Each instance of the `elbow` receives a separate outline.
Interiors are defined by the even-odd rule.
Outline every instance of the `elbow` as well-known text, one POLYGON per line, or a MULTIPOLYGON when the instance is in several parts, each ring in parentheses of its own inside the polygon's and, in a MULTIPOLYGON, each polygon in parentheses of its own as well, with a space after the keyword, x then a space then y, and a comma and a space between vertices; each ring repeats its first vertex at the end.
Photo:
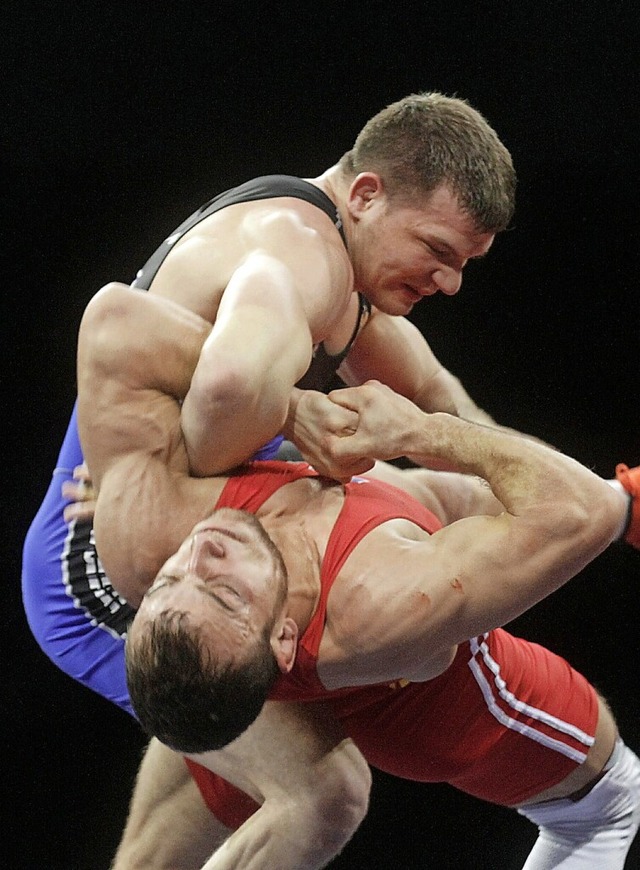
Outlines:
POLYGON ((137 329, 136 312, 140 294, 121 284, 113 283, 105 286, 92 297, 84 310, 80 326, 78 340, 78 365, 79 391, 86 379, 96 372, 106 372, 112 377, 118 372, 126 356, 122 353, 123 333, 125 329, 137 329))
POLYGON ((277 383, 272 383, 265 373, 256 371, 236 360, 224 360, 215 365, 197 366, 182 407, 181 424, 186 443, 191 473, 197 476, 206 476, 232 467, 243 461, 282 429, 286 419, 288 407, 288 392, 277 383))
POLYGON ((205 365, 199 363, 193 374, 189 391, 203 408, 214 405, 226 406, 234 404, 240 404, 253 394, 252 373, 245 371, 241 365, 236 365, 234 360, 221 360, 205 365))
POLYGON ((202 413, 213 420, 218 419, 246 418, 252 421, 266 400, 281 410, 282 418, 277 422, 283 425, 288 405, 288 391, 274 390, 274 385, 270 383, 264 368, 259 369, 248 364, 242 359, 223 359, 213 363, 209 360, 206 365, 198 364, 192 378, 189 392, 191 399, 202 413), (278 402, 278 392, 283 393, 278 402))
POLYGON ((341 846, 347 843, 363 821, 368 811, 372 781, 370 767, 358 751, 358 760, 346 765, 333 789, 333 799, 328 809, 333 818, 340 841, 341 846))
POLYGON ((102 327, 108 327, 124 319, 130 318, 137 299, 132 290, 125 285, 113 282, 101 288, 88 302, 82 317, 82 327, 98 330, 102 327))
POLYGON ((615 503, 617 493, 603 481, 597 497, 589 500, 578 498, 564 499, 540 508, 536 519, 531 523, 529 551, 547 552, 548 564, 553 570, 553 575, 567 580, 574 576, 608 547, 615 538, 619 527, 620 514, 615 503), (544 521, 539 520, 543 515, 544 521))
POLYGON ((181 425, 186 447, 190 473, 197 477, 209 476, 223 472, 245 461, 281 429, 286 418, 287 403, 267 402, 262 384, 253 382, 240 372, 227 367, 216 371, 215 378, 208 373, 201 373, 192 379, 191 385, 182 406, 181 425))
POLYGON ((599 496, 589 501, 575 502, 562 513, 562 519, 559 518, 557 528, 565 537, 574 539, 579 549, 592 553, 589 558, 593 558, 607 547, 616 537, 620 524, 620 504, 617 493, 603 480, 599 496))

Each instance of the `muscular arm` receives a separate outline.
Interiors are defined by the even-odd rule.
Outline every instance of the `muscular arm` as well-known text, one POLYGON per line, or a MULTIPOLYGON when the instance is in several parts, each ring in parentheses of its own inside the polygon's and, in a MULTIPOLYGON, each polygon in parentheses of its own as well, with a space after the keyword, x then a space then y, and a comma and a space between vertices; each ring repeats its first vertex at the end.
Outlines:
POLYGON ((260 253, 250 256, 234 274, 225 290, 212 331, 204 345, 182 408, 182 425, 187 443, 191 472, 201 476, 213 474, 239 464, 281 430, 286 417, 291 389, 308 368, 312 350, 312 337, 308 320, 292 275, 288 268, 275 258, 260 253))
MULTIPOLYGON (((442 411, 470 420, 496 426, 492 418, 475 404, 458 379, 442 366, 421 334, 406 318, 390 316, 374 309, 338 372, 345 383, 356 386, 374 378, 389 386, 396 392, 410 399, 423 411, 442 411)), ((351 476, 364 473, 372 468, 374 457, 352 453, 349 463, 331 450, 336 438, 351 434, 357 426, 357 414, 346 415, 347 408, 330 402, 323 394, 311 391, 292 390, 285 433, 298 447, 305 458, 321 473, 346 482, 351 476)))
POLYGON ((396 392, 411 399, 421 410, 428 412, 445 412, 469 421, 494 427, 535 440, 540 440, 528 434, 521 433, 497 423, 488 413, 477 405, 458 378, 442 365, 418 329, 404 317, 394 317, 375 311, 345 362, 343 374, 347 383, 355 385, 362 384, 371 379, 378 380, 390 387, 396 392))
POLYGON ((203 342, 211 326, 199 316, 166 299, 161 299, 116 283, 103 288, 88 304, 81 324, 78 345, 78 419, 81 444, 97 494, 94 528, 100 554, 115 589, 136 606, 165 559, 175 550, 205 509, 214 504, 217 481, 191 481, 187 493, 184 486, 188 465, 180 424, 180 401, 186 393, 203 342))
POLYGON ((390 459, 409 451, 426 463, 446 461, 459 471, 485 478, 504 510, 498 514, 467 517, 410 546, 394 547, 388 536, 371 534, 366 538, 366 566, 375 565, 385 597, 384 625, 370 620, 357 637, 362 644, 365 630, 369 639, 368 653, 361 647, 363 682, 375 677, 387 678, 383 659, 401 662, 408 678, 420 669, 423 658, 500 625, 504 625, 564 584, 616 538, 626 509, 626 499, 576 461, 538 443, 442 414, 424 415, 410 402, 375 383, 354 389, 338 391, 334 398, 361 415, 357 434, 341 440, 336 449, 347 451, 349 441, 360 442, 355 451, 390 459), (386 638, 384 655, 380 655, 382 637, 386 638))
POLYGON ((181 414, 192 474, 204 476, 230 469, 246 459, 281 430, 286 419, 291 390, 310 365, 313 344, 325 338, 346 311, 351 295, 351 267, 341 240, 327 216, 309 204, 300 201, 286 206, 253 206, 235 228, 233 237, 239 249, 234 252, 233 264, 224 277, 224 288, 211 333, 203 348, 181 414))
POLYGON ((277 868, 281 870, 323 867, 343 848, 366 814, 371 780, 369 767, 350 741, 343 739, 334 722, 320 706, 267 702, 256 722, 232 745, 220 751, 192 757, 201 765, 225 777, 255 799, 261 808, 229 838, 229 830, 206 808, 182 758, 153 738, 139 770, 126 825, 112 870, 129 870, 133 867, 205 866, 205 870, 235 870, 239 868, 277 868))
POLYGON ((77 368, 80 439, 94 485, 99 491, 104 474, 124 457, 138 455, 156 455, 171 467, 176 463, 184 471, 184 451, 180 444, 179 403, 185 396, 203 343, 212 328, 203 319, 175 303, 115 283, 106 286, 93 297, 85 309, 78 337, 77 368))
POLYGON ((274 703, 268 702, 258 718, 243 735, 223 750, 192 756, 195 760, 223 776, 256 799, 262 806, 204 865, 203 870, 235 870, 240 867, 250 870, 271 867, 283 870, 313 869, 323 867, 342 850, 366 814, 370 787, 370 771, 362 756, 350 740, 344 738, 332 719, 321 706, 274 703))
MULTIPOLYGON (((404 317, 387 315, 375 309, 338 372, 346 383, 355 386, 372 379, 377 380, 409 399, 420 409, 427 412, 442 412, 536 440, 533 436, 522 434, 499 424, 473 401, 458 378, 441 364, 418 329, 404 317)), ((320 395, 299 392, 292 397, 289 426, 292 433, 302 432, 304 445, 315 442, 319 461, 314 463, 322 472, 341 480, 348 480, 350 475, 361 474, 370 469, 376 457, 351 454, 351 461, 347 464, 343 455, 334 454, 332 450, 336 436, 348 435, 358 422, 338 415, 320 395)), ((430 468, 449 468, 432 458, 430 468)), ((418 465, 423 464, 418 456, 403 454, 418 465)))

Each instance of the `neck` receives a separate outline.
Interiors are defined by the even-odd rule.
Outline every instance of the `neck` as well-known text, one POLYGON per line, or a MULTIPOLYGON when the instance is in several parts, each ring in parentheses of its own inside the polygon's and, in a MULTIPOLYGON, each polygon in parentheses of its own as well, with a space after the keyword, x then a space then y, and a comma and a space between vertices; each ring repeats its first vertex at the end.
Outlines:
POLYGON ((344 501, 343 487, 318 478, 303 478, 281 488, 267 501, 257 516, 281 553, 288 573, 289 603, 288 615, 295 620, 302 632, 306 629, 316 608, 320 593, 320 578, 321 566, 328 540, 344 501))
POLYGON ((316 178, 306 179, 311 183, 320 188, 337 206, 344 223, 344 216, 343 211, 348 193, 350 182, 344 175, 338 164, 336 164, 316 178))
POLYGON ((320 570, 321 560, 316 540, 306 527, 303 519, 291 516, 270 522, 261 519, 267 532, 281 553, 287 570, 288 580, 287 613, 297 624, 301 632, 305 631, 315 611, 320 593, 320 570))

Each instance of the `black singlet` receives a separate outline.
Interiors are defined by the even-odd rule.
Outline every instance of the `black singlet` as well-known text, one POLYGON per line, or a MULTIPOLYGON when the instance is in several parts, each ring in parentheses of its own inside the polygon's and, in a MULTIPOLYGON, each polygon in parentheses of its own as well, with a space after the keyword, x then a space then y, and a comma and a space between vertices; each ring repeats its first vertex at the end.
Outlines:
MULTIPOLYGON (((291 197, 301 199, 321 209, 331 219, 346 245, 341 219, 336 206, 326 194, 314 185, 294 176, 280 175, 269 175, 256 178, 224 192, 208 201, 176 228, 157 249, 137 274, 132 286, 142 290, 148 290, 162 264, 176 242, 201 221, 225 207, 240 203, 283 197, 291 197)), ((370 302, 359 293, 359 311, 354 330, 348 343, 338 354, 328 354, 322 342, 315 348, 312 362, 307 372, 297 384, 300 388, 324 391, 330 387, 338 368, 347 355, 366 317, 370 312, 370 302)))

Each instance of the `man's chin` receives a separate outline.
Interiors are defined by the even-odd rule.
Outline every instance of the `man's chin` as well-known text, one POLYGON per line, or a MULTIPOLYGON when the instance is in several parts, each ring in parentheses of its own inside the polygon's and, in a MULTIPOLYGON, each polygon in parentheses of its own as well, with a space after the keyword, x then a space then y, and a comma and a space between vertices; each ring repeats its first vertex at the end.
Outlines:
POLYGON ((408 286, 402 285, 398 287, 384 291, 380 295, 379 302, 375 302, 376 307, 383 312, 392 316, 404 316, 410 313, 415 305, 422 300, 422 295, 408 286))
POLYGON ((376 306, 379 310, 388 315, 393 316, 405 316, 409 314, 418 300, 408 300, 405 295, 395 294, 384 299, 382 304, 376 306))

